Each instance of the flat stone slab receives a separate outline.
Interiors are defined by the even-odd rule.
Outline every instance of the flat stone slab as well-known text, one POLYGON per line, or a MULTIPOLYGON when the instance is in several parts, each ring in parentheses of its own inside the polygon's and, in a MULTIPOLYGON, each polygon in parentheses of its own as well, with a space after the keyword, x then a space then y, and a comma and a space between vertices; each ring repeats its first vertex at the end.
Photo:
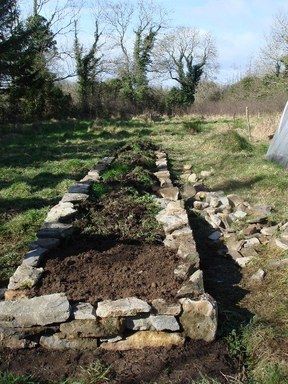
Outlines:
POLYGON ((37 237, 40 238, 50 238, 63 239, 71 236, 74 232, 74 228, 72 224, 68 224, 58 223, 50 222, 52 223, 45 223, 43 227, 37 232, 37 237))
POLYGON ((28 252, 25 256, 22 263, 31 267, 37 267, 41 265, 45 257, 45 256, 48 252, 48 249, 39 247, 35 249, 28 252))
POLYGON ((96 311, 94 307, 89 303, 82 302, 78 302, 72 306, 72 318, 79 320, 81 320, 96 319, 96 311))
POLYGON ((103 318, 106 317, 132 316, 134 316, 140 313, 147 313, 151 311, 151 306, 146 302, 135 297, 130 297, 113 301, 111 300, 106 300, 98 303, 98 306, 96 311, 96 315, 103 318))
POLYGON ((69 338, 74 337, 88 338, 95 337, 114 337, 121 333, 122 333, 122 320, 116 317, 110 317, 108 318, 98 319, 74 320, 70 322, 63 323, 60 325, 60 329, 61 333, 69 338))
POLYGON ((170 187, 165 187, 160 189, 159 192, 162 197, 168 200, 170 200, 174 201, 178 200, 179 194, 179 189, 176 187, 172 187, 172 186, 170 187))
POLYGON ((177 229, 182 228, 182 227, 187 225, 188 223, 188 217, 186 212, 183 208, 180 212, 173 214, 174 213, 169 214, 166 210, 161 212, 156 216, 156 220, 163 225, 163 226, 165 233, 170 233, 177 229))
POLYGON ((248 256, 246 257, 242 257, 234 259, 238 265, 242 268, 246 267, 247 264, 252 261, 254 257, 252 256, 248 256))
POLYGON ((40 339, 40 345, 45 348, 47 349, 56 350, 65 350, 69 349, 76 350, 94 350, 98 347, 98 343, 97 339, 73 339, 69 340, 61 338, 61 334, 55 334, 51 336, 42 336, 40 339))
POLYGON ((39 325, 45 325, 64 322, 67 321, 70 316, 70 305, 64 293, 57 293, 55 294, 47 295, 36 297, 30 299, 26 298, 13 301, 4 301, 0 302, 0 323, 9 321, 16 327, 29 327, 39 325))
POLYGON ((161 347, 176 346, 180 346, 184 345, 185 339, 181 334, 177 333, 171 333, 152 331, 139 331, 134 334, 126 339, 115 343, 105 343, 101 344, 100 348, 106 350, 123 351, 133 349, 140 349, 148 347, 152 348, 161 347))
POLYGON ((136 331, 150 330, 157 331, 179 331, 180 327, 175 317, 167 315, 149 315, 151 316, 139 318, 135 317, 127 317, 125 320, 125 328, 136 331))
POLYGON ((218 314, 216 301, 210 296, 208 294, 204 294, 199 300, 192 300, 188 298, 180 300, 183 309, 183 313, 180 318, 181 323, 185 334, 193 340, 204 340, 210 342, 214 340, 216 335, 217 327, 217 320, 218 314))
POLYGON ((156 299, 152 301, 152 305, 153 307, 156 311, 158 315, 166 315, 177 316, 180 314, 181 310, 181 306, 179 303, 175 303, 171 304, 167 303, 164 299, 156 299))
POLYGON ((9 280, 8 289, 9 290, 27 289, 31 288, 38 282, 41 277, 43 273, 43 268, 36 268, 32 267, 29 265, 25 264, 21 264, 16 270, 9 280))
POLYGON ((61 202, 65 203, 67 202, 76 203, 80 203, 85 201, 90 197, 86 194, 80 193, 65 193, 63 197, 62 198, 61 202))
POLYGON ((60 221, 61 222, 68 222, 72 220, 75 216, 77 214, 77 210, 74 207, 73 203, 69 202, 64 202, 60 201, 59 204, 58 204, 51 208, 51 210, 49 211, 45 220, 45 223, 51 223, 60 221))
POLYGON ((89 194, 90 187, 91 187, 89 183, 77 183, 70 187, 68 190, 69 193, 75 193, 80 194, 78 193, 85 194, 89 194))

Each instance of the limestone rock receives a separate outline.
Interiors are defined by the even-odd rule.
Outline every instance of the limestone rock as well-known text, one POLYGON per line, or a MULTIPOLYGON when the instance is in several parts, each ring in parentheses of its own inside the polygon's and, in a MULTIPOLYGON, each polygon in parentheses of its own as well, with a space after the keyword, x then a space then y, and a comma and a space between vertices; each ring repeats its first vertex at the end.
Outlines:
POLYGON ((260 245, 260 240, 259 242, 258 238, 254 237, 246 240, 245 239, 244 247, 255 247, 259 245, 260 245))
POLYGON ((87 200, 89 196, 87 194, 75 193, 65 193, 63 197, 62 198, 61 202, 66 203, 79 203, 83 202, 87 200))
POLYGON ((72 318, 73 318, 77 320, 81 320, 96 319, 96 312, 94 307, 89 303, 81 302, 77 302, 79 303, 75 303, 72 307, 72 318))
POLYGON ((103 343, 109 342, 110 343, 114 343, 118 341, 123 340, 123 337, 119 335, 120 336, 105 338, 100 338, 100 342, 103 343))
POLYGON ((78 193, 85 194, 89 194, 90 186, 88 183, 76 183, 76 184, 70 187, 68 191, 70 193, 75 193, 80 194, 78 193))
POLYGON ((207 178, 211 176, 212 174, 213 176, 213 172, 212 170, 210 171, 204 171, 206 170, 200 172, 200 177, 203 178, 207 178))
POLYGON ((243 230, 243 234, 246 236, 250 236, 256 234, 259 230, 257 226, 258 225, 252 224, 251 224, 243 230))
POLYGON ((266 273, 265 272, 263 269, 259 269, 256 273, 251 276, 251 279, 250 277, 251 282, 259 283, 259 282, 263 281, 264 278, 266 273))
POLYGON ((178 229, 188 224, 188 217, 186 211, 183 209, 174 214, 169 214, 169 211, 167 214, 167 209, 165 210, 160 212, 156 217, 157 221, 161 223, 163 225, 165 233, 170 233, 177 229, 178 229))
POLYGON ((167 169, 167 159, 165 158, 161 159, 159 159, 156 161, 156 165, 159 170, 163 170, 167 169))
POLYGON ((176 279, 177 280, 182 281, 186 279, 191 275, 192 271, 196 269, 199 265, 200 264, 196 262, 196 259, 194 263, 188 260, 184 262, 183 262, 177 266, 174 271, 174 275, 176 279))
POLYGON ((30 340, 25 339, 25 337, 14 330, 10 328, 5 328, 0 326, 0 344, 2 348, 4 347, 12 349, 25 349, 29 348, 29 349, 33 348, 37 346, 37 343, 30 340))
POLYGON ((116 317, 109 317, 107 318, 94 320, 90 319, 84 320, 73 320, 70 322, 65 322, 60 325, 60 329, 61 333, 69 338, 82 337, 80 338, 103 337, 114 337, 122 332, 122 320, 116 317))
POLYGON ((49 211, 45 220, 46 223, 61 222, 67 222, 73 219, 76 215, 77 211, 74 207, 73 203, 69 202, 60 202, 60 203, 51 208, 51 210, 49 211))
POLYGON ((249 218, 248 222, 252 224, 253 223, 261 223, 267 221, 268 218, 271 213, 271 206, 260 205, 258 206, 252 207, 248 212, 251 217, 249 218))
POLYGON ((105 317, 133 316, 137 315, 139 313, 146 313, 150 312, 151 308, 149 304, 142 300, 135 297, 126 298, 113 301, 111 300, 106 300, 98 303, 98 306, 96 312, 97 316, 104 318, 105 317))
POLYGON ((196 190, 194 186, 185 184, 183 188, 183 190, 181 194, 183 199, 186 200, 190 199, 194 197, 196 193, 196 190))
POLYGON ((178 248, 177 254, 180 258, 185 259, 186 259, 190 256, 192 256, 192 259, 194 259, 194 255, 198 255, 195 242, 191 237, 190 239, 181 241, 178 248))
POLYGON ((217 318, 218 314, 217 309, 217 305, 214 299, 210 295, 205 294, 198 300, 193 300, 185 298, 180 300, 183 309, 183 313, 180 318, 181 323, 185 333, 188 337, 194 340, 204 340, 210 342, 214 340, 216 335, 217 327, 217 318))
POLYGON ((208 192, 202 191, 198 191, 200 192, 197 192, 195 196, 195 200, 200 201, 202 201, 206 200, 206 195, 207 197, 208 192))
POLYGON ((242 257, 246 258, 247 257, 257 257, 258 255, 258 254, 255 250, 254 248, 250 247, 245 247, 247 248, 242 248, 240 251, 240 252, 242 256, 242 257))
POLYGON ((178 333, 171 333, 152 331, 139 331, 134 334, 126 339, 115 343, 104 343, 99 347, 106 350, 123 351, 132 349, 153 348, 160 347, 179 346, 183 346, 185 339, 178 333))
POLYGON ((193 241, 193 237, 191 228, 187 226, 180 229, 176 230, 170 234, 167 235, 164 241, 164 245, 168 247, 168 248, 175 249, 175 250, 179 248, 180 244, 187 241, 193 241))
POLYGON ((15 272, 12 276, 9 281, 8 288, 9 290, 26 289, 31 288, 38 282, 41 277, 43 273, 43 268, 35 268, 25 264, 21 264, 16 270, 15 272))
POLYGON ((190 171, 192 169, 192 165, 190 164, 184 164, 183 167, 183 171, 190 171))
POLYGON ((179 331, 180 327, 175 317, 167 315, 151 315, 147 317, 127 317, 125 320, 125 328, 136 331, 150 330, 163 331, 165 330, 170 331, 179 331))
POLYGON ((288 266, 288 258, 286 258, 282 259, 273 261, 268 264, 268 267, 274 269, 278 269, 287 268, 288 266))
POLYGON ((227 197, 229 201, 230 204, 233 208, 238 206, 244 202, 244 201, 240 196, 233 194, 229 194, 231 195, 227 195, 227 197))
POLYGON ((70 306, 65 294, 61 293, 54 294, 36 297, 29 299, 26 298, 13 301, 4 301, 0 302, 0 323, 10 321, 16 327, 29 327, 37 325, 45 325, 64 322, 70 317, 70 306))
POLYGON ((287 249, 288 251, 288 241, 284 239, 278 238, 279 239, 275 239, 275 243, 277 247, 286 251, 287 249))
POLYGON ((63 239, 69 237, 73 234, 74 230, 73 226, 71 224, 67 224, 52 222, 50 223, 45 223, 43 227, 37 232, 37 237, 40 238, 44 238, 63 239))
POLYGON ((156 151, 155 154, 157 159, 161 159, 166 158, 166 153, 162 151, 156 151))
POLYGON ((240 219, 244 219, 247 215, 247 213, 243 211, 239 210, 237 210, 233 213, 236 218, 242 220, 240 219))
POLYGON ((60 337, 62 336, 57 333, 51 336, 42 336, 40 339, 40 345, 45 348, 47 349, 56 350, 65 350, 69 349, 78 350, 94 350, 98 347, 98 343, 97 339, 74 339, 68 340, 60 337))
POLYGON ((185 282, 179 290, 176 295, 177 298, 191 297, 192 298, 199 297, 200 295, 204 293, 203 272, 200 270, 195 271, 189 279, 189 280, 185 282))
POLYGON ((30 242, 29 248, 32 250, 41 247, 41 248, 45 248, 49 250, 57 248, 60 244, 60 239, 56 238, 38 238, 37 240, 31 243, 30 242))
POLYGON ((168 170, 164 170, 156 172, 153 174, 156 176, 160 183, 160 186, 163 187, 172 186, 172 183, 170 178, 170 174, 168 170))
POLYGON ((246 267, 246 265, 254 258, 251 256, 247 256, 249 257, 243 257, 235 259, 236 263, 242 268, 246 267))
POLYGON ((181 305, 178 303, 169 304, 163 299, 156 299, 152 301, 152 305, 153 307, 156 311, 158 315, 167 315, 176 316, 180 314, 181 310, 181 305))
POLYGON ((273 236, 278 231, 279 225, 274 225, 276 226, 264 227, 261 229, 261 234, 265 235, 266 236, 273 236))
POLYGON ((160 195, 164 198, 168 200, 172 200, 174 201, 178 200, 179 193, 179 189, 176 187, 171 187, 173 186, 169 187, 161 188, 159 191, 160 195))
POLYGON ((188 183, 192 184, 196 182, 197 182, 198 178, 196 174, 197 173, 193 173, 188 176, 187 181, 188 183))
POLYGON ((210 205, 206 202, 200 201, 196 201, 193 203, 193 207, 198 210, 203 210, 209 206, 210 205))
POLYGON ((41 265, 45 257, 45 256, 48 252, 48 249, 39 247, 35 249, 28 252, 25 256, 23 260, 23 264, 24 264, 31 267, 37 267, 41 265))

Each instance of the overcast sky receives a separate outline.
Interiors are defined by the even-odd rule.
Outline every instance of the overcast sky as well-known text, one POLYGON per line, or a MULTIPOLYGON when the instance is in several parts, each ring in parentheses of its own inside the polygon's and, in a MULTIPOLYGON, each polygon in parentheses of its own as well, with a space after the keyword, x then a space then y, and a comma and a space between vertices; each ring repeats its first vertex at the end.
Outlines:
MULTIPOLYGON (((164 8, 168 10, 171 27, 176 26, 182 26, 195 27, 212 33, 216 40, 219 56, 220 69, 217 78, 218 81, 224 83, 235 81, 248 69, 251 62, 256 58, 260 48, 264 42, 264 34, 269 32, 273 17, 278 11, 288 12, 288 0, 155 0, 156 3, 162 4, 164 8)), ((82 9, 81 13, 80 34, 81 40, 88 43, 92 40, 94 27, 91 15, 88 9, 82 9)), ((51 0, 51 5, 57 1, 65 3, 68 0, 51 0)), ((92 5, 94 0, 85 0, 92 5)), ((27 1, 19 0, 27 6, 27 1)), ((131 0, 136 4, 138 0, 131 0)), ((32 4, 32 0, 28 2, 32 4)))

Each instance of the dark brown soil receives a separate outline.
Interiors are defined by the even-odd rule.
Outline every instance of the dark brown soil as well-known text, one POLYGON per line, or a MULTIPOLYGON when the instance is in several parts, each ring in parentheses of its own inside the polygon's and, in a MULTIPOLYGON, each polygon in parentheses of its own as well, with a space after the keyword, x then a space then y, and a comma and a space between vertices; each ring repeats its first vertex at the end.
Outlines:
POLYGON ((86 238, 81 237, 71 245, 53 252, 53 256, 46 262, 44 276, 39 285, 31 291, 31 295, 40 295, 61 292, 65 292, 70 300, 88 301, 92 304, 100 300, 111 299, 113 300, 130 296, 136 296, 142 299, 150 301, 156 298, 161 297, 169 301, 172 300, 181 285, 175 281, 173 272, 177 265, 177 257, 175 252, 169 250, 162 245, 139 243, 130 243, 119 242, 95 236, 86 238))
POLYGON ((190 341, 183 347, 148 349, 123 352, 105 352, 98 350, 91 352, 61 351, 49 351, 41 349, 16 351, 6 350, 0 352, 0 371, 8 370, 17 374, 30 374, 37 380, 58 382, 68 377, 79 377, 82 367, 87 367, 98 359, 107 366, 112 366, 109 375, 110 379, 109 383, 152 383, 187 384, 203 375, 216 378, 221 382, 226 383, 225 375, 232 376, 235 372, 225 346, 223 342, 216 342, 212 344, 201 342, 190 341))

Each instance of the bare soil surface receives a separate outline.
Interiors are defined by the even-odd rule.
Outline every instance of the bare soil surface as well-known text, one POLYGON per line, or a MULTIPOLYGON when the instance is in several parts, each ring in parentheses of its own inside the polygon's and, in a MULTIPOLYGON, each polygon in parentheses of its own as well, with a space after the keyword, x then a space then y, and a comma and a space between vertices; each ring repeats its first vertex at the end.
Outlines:
POLYGON ((61 292, 65 292, 69 300, 84 301, 94 304, 98 301, 109 299, 113 300, 131 296, 135 296, 151 302, 155 298, 163 298, 172 301, 181 285, 175 281, 173 272, 177 265, 177 257, 175 253, 162 245, 137 242, 120 242, 113 238, 89 237, 82 236, 70 245, 60 250, 54 251, 44 267, 44 276, 39 285, 31 290, 31 296, 61 292))
POLYGON ((183 347, 149 349, 121 352, 104 352, 99 350, 92 352, 60 351, 49 351, 41 349, 15 351, 7 350, 0 352, 0 370, 8 370, 17 374, 32 375, 34 379, 43 382, 58 382, 68 377, 81 377, 81 367, 86 367, 98 359, 107 366, 111 367, 109 374, 109 383, 135 384, 144 383, 169 383, 186 384, 205 375, 216 378, 221 382, 226 383, 224 375, 229 376, 234 374, 235 370, 223 342, 217 342, 210 344, 202 342, 190 341, 183 347))

